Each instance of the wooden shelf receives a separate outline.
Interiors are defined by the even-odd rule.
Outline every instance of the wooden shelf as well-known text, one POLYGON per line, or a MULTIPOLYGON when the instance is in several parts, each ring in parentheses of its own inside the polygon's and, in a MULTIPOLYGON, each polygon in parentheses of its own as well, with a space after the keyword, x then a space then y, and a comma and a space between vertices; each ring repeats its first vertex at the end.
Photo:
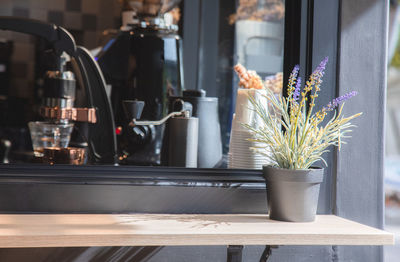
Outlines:
POLYGON ((55 215, 51 214, 33 215, 0 215, 0 248, 21 247, 67 247, 90 246, 162 246, 185 245, 391 245, 395 243, 393 234, 332 215, 319 215, 314 223, 292 223, 269 220, 267 215, 244 214, 210 215, 188 215, 180 214, 176 215, 158 214, 66 214, 55 215))

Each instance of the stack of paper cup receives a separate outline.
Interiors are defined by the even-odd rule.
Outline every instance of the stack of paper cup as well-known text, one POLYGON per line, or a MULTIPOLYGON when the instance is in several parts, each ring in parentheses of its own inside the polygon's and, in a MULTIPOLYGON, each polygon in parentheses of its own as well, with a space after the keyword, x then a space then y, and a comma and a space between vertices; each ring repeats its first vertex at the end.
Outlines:
POLYGON ((264 153, 268 153, 268 151, 265 144, 258 142, 250 141, 253 137, 252 133, 241 124, 248 124, 257 129, 262 123, 260 117, 254 112, 253 107, 249 99, 249 95, 267 106, 267 99, 263 96, 266 94, 266 90, 244 89, 239 89, 238 91, 235 112, 232 123, 232 125, 230 141, 228 157, 228 167, 231 168, 254 169, 261 169, 263 165, 269 164, 268 158, 252 149, 253 148, 257 148, 264 153))

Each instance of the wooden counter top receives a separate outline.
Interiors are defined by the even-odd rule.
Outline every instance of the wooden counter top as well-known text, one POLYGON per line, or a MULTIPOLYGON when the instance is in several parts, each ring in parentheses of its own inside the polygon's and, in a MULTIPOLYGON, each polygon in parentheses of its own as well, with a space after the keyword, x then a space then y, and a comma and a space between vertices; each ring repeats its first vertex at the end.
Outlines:
POLYGON ((162 246, 185 245, 391 245, 395 242, 393 234, 332 215, 318 215, 315 222, 307 223, 292 223, 269 220, 267 215, 241 214, 213 215, 188 215, 180 214, 176 215, 158 214, 65 214, 55 215, 51 214, 31 215, 0 215, 0 248, 21 247, 67 247, 90 246, 162 246))

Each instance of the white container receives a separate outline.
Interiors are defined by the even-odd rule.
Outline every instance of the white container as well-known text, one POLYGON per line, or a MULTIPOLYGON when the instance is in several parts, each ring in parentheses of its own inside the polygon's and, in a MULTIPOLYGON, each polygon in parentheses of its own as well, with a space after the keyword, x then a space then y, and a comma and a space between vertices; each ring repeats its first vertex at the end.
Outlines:
POLYGON ((247 124, 253 127, 258 128, 262 123, 261 119, 256 113, 250 100, 249 95, 258 101, 265 104, 266 108, 268 105, 268 101, 266 97, 266 90, 246 89, 238 89, 236 102, 235 113, 233 117, 228 158, 228 168, 262 169, 262 166, 270 164, 270 163, 267 157, 256 152, 251 148, 256 148, 261 147, 262 152, 267 152, 262 143, 250 141, 253 137, 251 132, 242 125, 247 124))

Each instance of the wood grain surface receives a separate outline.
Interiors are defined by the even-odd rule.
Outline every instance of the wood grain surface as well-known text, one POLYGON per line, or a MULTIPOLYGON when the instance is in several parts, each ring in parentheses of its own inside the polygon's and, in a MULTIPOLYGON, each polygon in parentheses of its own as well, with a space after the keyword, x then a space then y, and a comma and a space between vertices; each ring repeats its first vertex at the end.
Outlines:
POLYGON ((266 215, 248 214, 207 215, 165 214, 54 214, 19 215, 0 215, 0 248, 21 247, 67 247, 90 246, 163 246, 186 245, 391 245, 395 242, 393 234, 332 215, 318 215, 315 222, 307 223, 300 223, 282 222, 271 220, 266 215))

